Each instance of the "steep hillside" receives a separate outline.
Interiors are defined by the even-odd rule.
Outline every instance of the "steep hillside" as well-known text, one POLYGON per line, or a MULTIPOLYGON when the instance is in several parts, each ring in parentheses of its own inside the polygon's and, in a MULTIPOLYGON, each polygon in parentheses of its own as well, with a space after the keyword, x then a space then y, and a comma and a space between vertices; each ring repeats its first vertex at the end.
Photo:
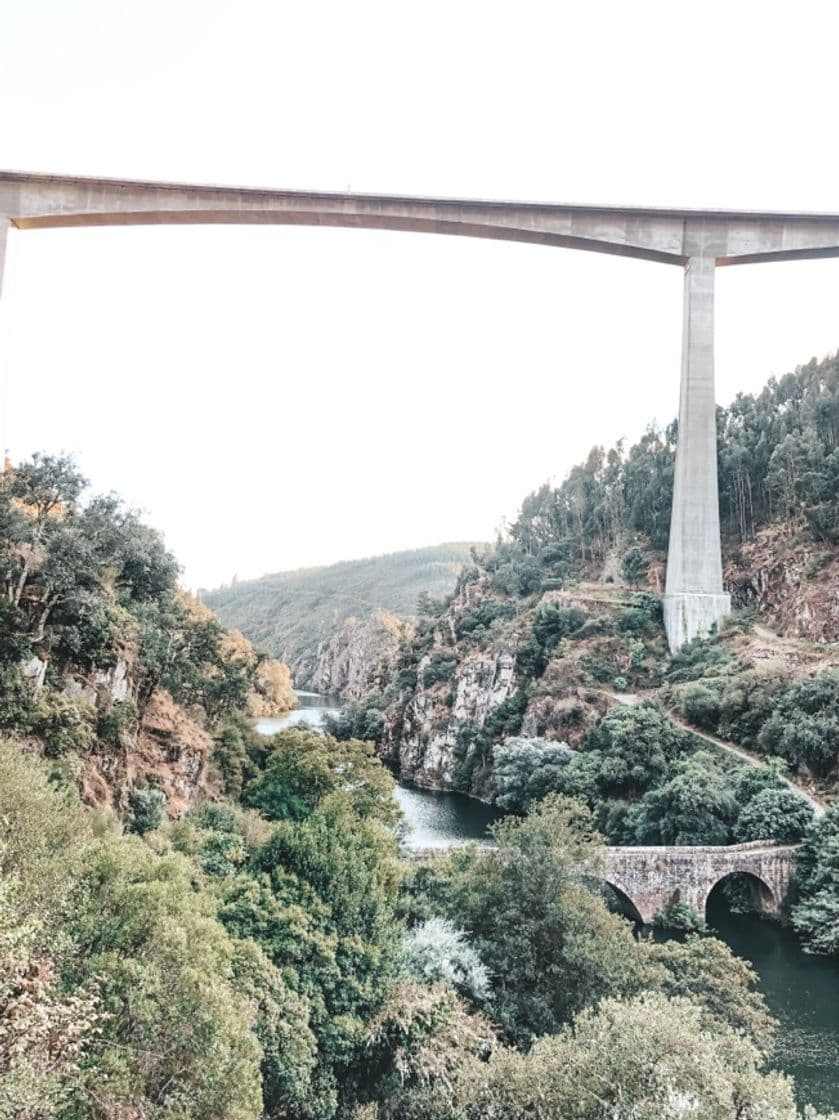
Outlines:
POLYGON ((6 469, 0 481, 0 730, 51 760, 56 774, 77 785, 88 804, 113 810, 128 821, 138 805, 151 804, 178 818, 202 792, 219 793, 225 776, 213 756, 215 735, 229 717, 281 714, 295 704, 288 667, 261 655, 239 632, 226 632, 212 612, 177 588, 178 566, 158 535, 113 496, 87 497, 85 481, 69 459, 35 455, 31 461, 6 469))
MULTIPOLYGON (((599 745, 617 704, 627 710, 635 700, 678 709, 694 726, 719 733, 746 748, 781 757, 801 781, 829 791, 837 781, 839 676, 835 644, 839 630, 839 360, 809 364, 718 411, 719 469, 726 579, 737 611, 720 634, 671 660, 664 641, 660 606, 670 506, 676 430, 650 431, 631 450, 595 448, 558 488, 544 487, 527 498, 508 535, 463 571, 454 594, 445 604, 426 603, 414 632, 405 637, 382 684, 346 715, 345 726, 375 730, 382 751, 408 780, 433 788, 461 790, 484 799, 504 799, 508 752, 535 753, 523 770, 551 758, 547 787, 585 798, 598 812, 599 827, 618 843, 657 835, 637 817, 646 796, 679 776, 676 755, 640 784, 627 777, 635 764, 599 745), (775 706, 786 712, 786 729, 771 720, 775 706), (553 757, 551 743, 565 743, 566 754, 553 757)), ((732 835, 731 821, 715 835, 732 835)))
POLYGON ((436 597, 450 594, 473 546, 468 543, 453 543, 335 564, 331 566, 278 573, 201 594, 204 602, 213 608, 226 625, 240 630, 250 640, 291 666, 296 686, 357 696, 374 682, 380 661, 396 648, 396 625, 387 615, 406 620, 414 614, 419 596, 424 593, 436 597), (348 669, 347 660, 353 660, 353 670, 348 669))

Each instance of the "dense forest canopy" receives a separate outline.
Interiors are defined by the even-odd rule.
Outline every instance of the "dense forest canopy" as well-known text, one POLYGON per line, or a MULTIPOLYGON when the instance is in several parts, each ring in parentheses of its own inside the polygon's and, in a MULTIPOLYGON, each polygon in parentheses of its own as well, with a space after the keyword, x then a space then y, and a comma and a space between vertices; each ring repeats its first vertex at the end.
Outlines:
MULTIPOLYGON (((839 354, 820 362, 813 361, 780 379, 772 378, 760 394, 739 394, 728 408, 717 409, 719 493, 723 533, 742 541, 753 535, 757 528, 773 518, 803 518, 814 537, 834 543, 839 539, 839 354)), ((667 547, 672 496, 677 426, 675 422, 663 432, 652 428, 626 453, 621 444, 609 450, 594 448, 585 463, 573 468, 560 487, 545 486, 527 497, 510 531, 511 539, 528 554, 546 559, 551 549, 570 563, 602 560, 627 532, 642 533, 656 550, 667 547)))

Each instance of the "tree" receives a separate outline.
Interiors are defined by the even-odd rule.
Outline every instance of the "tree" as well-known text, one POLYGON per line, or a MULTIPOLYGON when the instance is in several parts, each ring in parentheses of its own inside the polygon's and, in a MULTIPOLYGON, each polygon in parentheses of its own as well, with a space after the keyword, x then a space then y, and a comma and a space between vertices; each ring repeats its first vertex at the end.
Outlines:
POLYGON ((757 793, 741 810, 735 826, 735 837, 738 842, 757 840, 773 840, 783 843, 796 843, 805 835, 813 817, 813 807, 801 794, 785 786, 779 788, 766 788, 757 793))
POLYGON ((444 917, 432 917, 406 934, 403 940, 403 955, 405 966, 411 975, 427 983, 443 983, 455 988, 474 1002, 482 1002, 488 998, 490 991, 489 975, 478 954, 468 942, 467 935, 444 917))
MULTIPOLYGON (((648 993, 627 1001, 606 998, 594 1009, 586 1009, 561 1034, 539 1040, 526 1055, 500 1050, 485 1070, 473 1063, 454 1096, 455 1107, 449 1115, 475 1120, 523 1120, 530 1117, 560 1117, 578 1120, 630 1119, 653 1120, 690 1116, 692 1120, 736 1120, 748 1116, 795 1120, 797 1113, 791 1080, 780 1074, 759 1072, 764 1054, 746 1038, 728 1030, 710 1029, 704 1024, 701 1006, 689 1000, 648 993)), ((425 1116, 443 1115, 428 1111, 425 1116)))
POLYGON ((784 692, 760 732, 759 741, 761 748, 768 753, 781 755, 796 764, 803 765, 816 774, 825 775, 835 768, 839 757, 839 671, 831 669, 817 675, 797 681, 784 692))
POLYGON ((629 815, 636 842, 643 844, 695 845, 728 843, 738 808, 729 780, 715 758, 709 752, 699 751, 676 764, 674 775, 659 786, 648 791, 639 804, 632 809, 629 815))
POLYGON ((636 587, 645 582, 649 572, 649 560, 640 548, 634 546, 623 556, 621 564, 621 573, 624 580, 632 586, 636 587))
POLYGON ((503 809, 526 813, 533 804, 552 792, 562 788, 561 775, 574 753, 566 743, 534 738, 509 737, 493 748, 494 773, 497 792, 497 804, 503 809))
POLYGON ((702 1023, 711 1030, 729 1029, 740 1033, 756 1042, 762 1051, 768 1052, 777 1023, 769 1014, 764 997, 757 988, 759 978, 755 970, 718 938, 692 934, 683 942, 672 940, 663 942, 645 941, 642 946, 664 970, 656 986, 665 996, 687 998, 702 1007, 702 1023))
POLYGON ((393 796, 394 780, 376 757, 370 743, 353 739, 338 741, 331 736, 297 729, 289 729, 274 736, 262 772, 245 786, 243 803, 259 810, 268 820, 303 820, 318 808, 331 793, 341 792, 362 818, 390 824, 397 822, 399 811, 393 796))
POLYGON ((584 744, 586 750, 598 750, 602 757, 599 781, 603 793, 620 796, 633 796, 641 793, 664 777, 673 762, 687 749, 687 736, 675 726, 651 703, 643 703, 636 706, 617 705, 608 711, 599 724, 587 733, 584 744))
POLYGON ((556 1030, 583 1007, 605 995, 633 991, 645 981, 646 964, 637 952, 630 924, 608 911, 597 888, 587 877, 595 874, 600 844, 587 809, 554 793, 538 804, 525 819, 509 818, 492 827, 498 850, 484 859, 475 853, 454 857, 449 908, 450 918, 468 932, 495 985, 494 1014, 511 1039, 526 1045, 535 1036, 556 1030))
POLYGON ((142 835, 159 827, 163 821, 165 814, 166 797, 162 790, 156 789, 149 789, 135 788, 129 796, 129 807, 132 814, 131 825, 132 831, 142 835))
POLYGON ((796 886, 798 899, 791 911, 793 924, 811 951, 839 957, 839 831, 839 807, 834 806, 812 824, 804 843, 797 853, 796 886))

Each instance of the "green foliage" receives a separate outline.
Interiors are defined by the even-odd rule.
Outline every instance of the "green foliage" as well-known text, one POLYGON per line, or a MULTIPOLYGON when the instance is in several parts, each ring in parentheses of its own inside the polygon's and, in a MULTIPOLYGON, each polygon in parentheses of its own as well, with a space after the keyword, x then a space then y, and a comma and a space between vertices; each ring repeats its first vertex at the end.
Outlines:
POLYGON ((765 839, 785 843, 797 843, 806 833, 813 817, 813 808, 803 796, 786 786, 779 788, 767 788, 760 791, 741 809, 735 828, 735 838, 738 842, 765 839))
POLYGON ((131 817, 130 824, 131 830, 141 835, 160 827, 164 819, 166 802, 165 794, 160 789, 150 789, 136 788, 129 794, 129 807, 131 811, 131 817))
POLYGON ((707 1022, 702 1006, 692 1000, 648 992, 625 1001, 609 998, 580 1014, 572 1025, 553 1036, 540 1039, 526 1055, 500 1047, 487 1062, 463 1057, 457 1076, 437 1077, 433 1088, 405 1102, 400 1109, 379 1115, 412 1120, 517 1120, 545 1118, 660 1120, 685 1114, 684 1101, 694 1120, 740 1120, 747 1116, 795 1120, 798 1116, 791 1082, 778 1073, 761 1073, 765 1054, 746 1037, 707 1022))
POLYGON ((178 568, 157 534, 140 522, 136 513, 125 509, 114 496, 93 497, 84 506, 81 499, 87 484, 68 458, 38 455, 5 473, 0 484, 0 562, 4 579, 3 640, 7 658, 13 648, 47 654, 59 666, 106 667, 112 663, 120 610, 173 590, 178 568))
POLYGON ((636 951, 630 925, 608 911, 597 890, 590 887, 584 875, 598 859, 599 838, 593 831, 590 815, 578 804, 551 794, 522 819, 510 818, 492 828, 498 851, 493 857, 465 856, 453 867, 448 913, 454 922, 468 932, 496 987, 493 1013, 510 1038, 526 1044, 535 1036, 556 1030, 583 1007, 606 995, 633 991, 645 981, 645 964, 636 951))
POLYGON ((353 701, 347 704, 335 715, 327 714, 324 721, 325 729, 336 739, 342 741, 353 739, 358 739, 379 744, 383 739, 385 728, 384 699, 380 693, 371 692, 360 702, 353 701))
POLYGON ((634 546, 624 554, 621 564, 621 574, 624 580, 632 586, 636 586, 646 581, 649 571, 649 560, 640 548, 634 546))
POLYGON ((798 899, 791 911, 793 924, 809 949, 814 952, 839 956, 839 807, 835 806, 821 817, 814 821, 802 847, 798 850, 796 881, 798 899))
POLYGON ((435 653, 423 670, 423 687, 428 688, 439 682, 452 680, 457 664, 457 656, 453 653, 435 653))
POLYGON ((629 796, 640 794, 664 777, 672 763, 687 750, 687 737, 650 703, 644 703, 634 706, 618 705, 608 711, 599 724, 587 733, 584 746, 587 751, 599 751, 600 761, 598 782, 603 794, 629 796))
POLYGON ((403 959, 406 970, 415 978, 430 983, 443 983, 455 988, 476 1003, 486 1000, 490 992, 490 982, 488 973, 475 949, 471 946, 465 933, 445 918, 433 917, 412 929, 403 939, 403 959))
POLYGON ((678 708, 682 716, 696 727, 708 731, 716 731, 720 718, 720 690, 711 683, 696 682, 684 686, 678 693, 678 708))
POLYGON ((671 778, 647 792, 641 800, 629 813, 627 827, 634 835, 635 842, 642 844, 686 845, 725 844, 730 842, 732 826, 738 814, 738 806, 729 779, 714 756, 705 751, 699 751, 676 763, 671 778))
POLYGON ((222 777, 225 791, 228 795, 236 798, 240 797, 245 783, 258 775, 258 765, 264 758, 266 747, 265 740, 242 717, 233 713, 214 735, 213 760, 222 777))
POLYGON ((754 1040, 762 1051, 769 1052, 776 1023, 769 1013, 764 998, 757 987, 759 978, 753 967, 717 938, 695 934, 682 940, 648 941, 643 944, 653 961, 665 968, 657 986, 666 996, 687 998, 702 1007, 702 1020, 709 1029, 730 1029, 754 1040))
POLYGON ((572 635, 581 628, 587 619, 586 613, 578 607, 564 607, 553 600, 544 600, 536 609, 533 625, 533 636, 546 654, 550 654, 562 639, 572 635))
POLYGON ((394 780, 377 759, 370 744, 357 740, 338 741, 331 736, 293 728, 273 736, 262 772, 247 784, 243 796, 243 803, 258 810, 269 820, 302 820, 308 817, 333 793, 341 793, 361 817, 380 821, 387 824, 394 823, 398 815, 398 809, 392 795, 394 780))
POLYGON ((492 738, 502 735, 515 735, 520 731, 528 698, 524 691, 517 691, 503 701, 492 710, 485 719, 483 728, 485 736, 492 738))
POLYGON ((43 741, 45 755, 50 758, 57 758, 71 751, 82 752, 91 749, 95 740, 92 711, 87 706, 80 704, 64 694, 43 688, 33 698, 28 714, 28 731, 43 741))
POLYGON ((100 740, 114 747, 125 747, 132 741, 137 729, 139 715, 136 704, 129 699, 112 705, 110 709, 104 711, 99 714, 97 726, 97 735, 100 740))
POLYGON ((772 713, 760 729, 759 742, 762 749, 768 753, 780 755, 795 764, 804 765, 815 774, 824 775, 835 769, 839 760, 839 671, 832 669, 813 677, 803 679, 790 686, 779 699, 772 713))
POLYGON ((704 923, 692 907, 680 900, 672 903, 664 910, 657 913, 654 917, 654 924, 660 928, 681 931, 696 931, 704 929, 704 923))
POLYGON ((574 754, 566 743, 514 737, 509 737, 493 747, 494 776, 497 792, 496 803, 503 809, 523 813, 528 811, 534 803, 541 800, 548 794, 561 788, 561 774, 574 754))

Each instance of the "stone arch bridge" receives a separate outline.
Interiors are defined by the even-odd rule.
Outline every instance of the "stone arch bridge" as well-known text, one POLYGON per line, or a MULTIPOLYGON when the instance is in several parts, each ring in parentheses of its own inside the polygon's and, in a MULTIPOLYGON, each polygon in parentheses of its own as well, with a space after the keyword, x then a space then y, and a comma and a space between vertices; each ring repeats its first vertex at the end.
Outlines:
MULTIPOLYGON (((753 900, 759 909, 769 912, 779 912, 788 894, 795 867, 796 845, 780 846, 768 841, 756 841, 726 846, 606 847, 601 874, 606 883, 631 904, 645 924, 650 924, 658 913, 677 903, 687 904, 704 921, 709 894, 715 886, 731 874, 740 873, 749 877, 753 888, 753 900)), ((408 852, 411 859, 420 860, 458 845, 444 849, 416 848, 408 852)), ((478 849, 483 856, 491 857, 495 849, 487 844, 478 849)))
POLYGON ((684 847, 674 846, 646 847, 611 847, 606 849, 603 872, 605 880, 631 903, 645 923, 650 923, 656 914, 676 903, 688 904, 701 919, 705 918, 707 900, 714 887, 732 873, 746 873, 753 886, 753 899, 760 909, 771 912, 780 910, 788 893, 795 866, 795 846, 776 846, 766 840, 727 846, 684 847))

